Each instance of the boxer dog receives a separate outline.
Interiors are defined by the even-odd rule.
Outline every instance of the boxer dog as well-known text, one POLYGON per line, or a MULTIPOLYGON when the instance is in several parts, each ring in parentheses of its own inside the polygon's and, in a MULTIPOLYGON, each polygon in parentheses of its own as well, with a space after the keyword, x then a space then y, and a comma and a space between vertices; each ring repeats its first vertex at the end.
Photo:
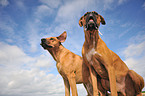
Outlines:
MULTIPOLYGON (((143 89, 144 85, 144 81, 142 77, 132 70, 129 70, 129 69, 125 63, 121 60, 119 56, 109 49, 105 43, 101 38, 99 35, 99 29, 100 23, 104 25, 105 25, 105 21, 103 17, 96 12, 94 11, 90 12, 88 12, 84 14, 85 15, 81 17, 79 21, 79 25, 84 27, 85 39, 85 41, 83 45, 82 52, 83 60, 83 64, 85 64, 88 66, 90 74, 93 87, 93 96, 98 96, 98 89, 97 85, 99 82, 98 83, 98 78, 101 78, 101 84, 102 84, 104 89, 110 91, 111 91, 111 96, 118 96, 116 95, 123 96, 141 96, 141 90, 143 89)), ((82 79, 87 81, 86 75, 85 77, 85 70, 83 76, 86 79, 82 79)))
MULTIPOLYGON (((64 81, 65 89, 65 96, 70 96, 70 89, 71 87, 72 96, 78 96, 77 91, 76 83, 77 84, 83 83, 82 76, 82 57, 75 54, 69 50, 64 47, 61 43, 65 41, 67 36, 67 33, 65 32, 63 32, 60 36, 56 37, 45 38, 41 39, 41 44, 40 44, 44 49, 48 50, 54 59, 57 63, 56 65, 57 67, 58 72, 59 72, 62 77, 64 81)), ((91 95, 90 95, 92 90, 92 86, 89 84, 92 84, 88 82, 85 86, 85 89, 87 85, 87 87, 90 91, 89 93, 87 89, 86 89, 88 93, 88 96, 93 96, 91 95)), ((84 65, 83 66, 84 69, 88 67, 84 65)), ((88 75, 88 72, 87 73, 88 75)))

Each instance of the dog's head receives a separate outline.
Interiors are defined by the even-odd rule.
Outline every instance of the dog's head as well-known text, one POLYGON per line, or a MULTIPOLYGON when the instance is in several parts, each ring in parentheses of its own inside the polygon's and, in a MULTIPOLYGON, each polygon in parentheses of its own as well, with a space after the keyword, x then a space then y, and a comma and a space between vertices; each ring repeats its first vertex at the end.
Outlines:
POLYGON ((48 50, 54 48, 59 47, 63 41, 64 42, 66 40, 67 34, 65 30, 61 35, 57 37, 43 38, 41 40, 41 44, 40 44, 43 48, 48 50))
POLYGON ((82 25, 85 29, 86 30, 91 30, 91 32, 94 28, 96 31, 99 27, 101 22, 104 26, 106 24, 104 18, 96 12, 94 11, 90 12, 88 12, 83 15, 80 19, 79 22, 79 24, 82 28, 82 25))

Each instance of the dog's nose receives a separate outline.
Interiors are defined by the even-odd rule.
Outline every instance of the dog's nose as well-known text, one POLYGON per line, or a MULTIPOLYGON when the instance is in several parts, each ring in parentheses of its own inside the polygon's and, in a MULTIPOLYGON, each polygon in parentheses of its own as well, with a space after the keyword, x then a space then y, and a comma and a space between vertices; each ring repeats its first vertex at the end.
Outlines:
POLYGON ((46 42, 46 40, 47 39, 43 38, 42 37, 41 42, 46 42))
POLYGON ((89 13, 91 14, 88 16, 93 17, 93 13, 89 13))

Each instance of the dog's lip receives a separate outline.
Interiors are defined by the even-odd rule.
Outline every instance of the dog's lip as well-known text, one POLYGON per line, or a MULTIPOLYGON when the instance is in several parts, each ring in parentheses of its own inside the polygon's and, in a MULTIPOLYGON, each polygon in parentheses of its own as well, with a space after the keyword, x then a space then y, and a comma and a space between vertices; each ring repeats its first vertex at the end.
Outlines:
POLYGON ((88 23, 91 23, 89 24, 94 23, 94 20, 92 19, 90 19, 88 23))
POLYGON ((91 21, 95 21, 92 19, 88 20, 91 21))
POLYGON ((94 24, 95 24, 94 18, 93 17, 89 17, 89 18, 86 23, 89 25, 94 24))
POLYGON ((52 48, 52 46, 43 42, 40 43, 40 44, 44 49, 51 48, 52 48))
POLYGON ((92 29, 98 30, 98 28, 97 24, 95 24, 94 20, 90 19, 85 28, 85 30, 94 30, 92 29))

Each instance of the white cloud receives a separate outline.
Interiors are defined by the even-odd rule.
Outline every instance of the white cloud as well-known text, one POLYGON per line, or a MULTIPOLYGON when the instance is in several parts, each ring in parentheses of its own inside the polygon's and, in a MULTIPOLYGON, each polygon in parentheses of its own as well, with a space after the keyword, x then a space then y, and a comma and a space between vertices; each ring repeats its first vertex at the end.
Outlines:
MULTIPOLYGON (((33 53, 38 51, 38 45, 40 48, 40 41, 42 37, 43 32, 41 31, 45 29, 42 28, 46 28, 46 25, 48 28, 48 25, 44 24, 43 19, 44 21, 48 20, 49 16, 51 16, 53 12, 53 9, 49 7, 48 6, 43 4, 44 5, 41 5, 37 6, 35 11, 33 11, 33 19, 30 20, 26 22, 26 26, 25 27, 27 34, 28 39, 27 40, 30 45, 30 51, 33 52, 33 53)), ((50 23, 49 20, 48 23, 50 23)))
POLYGON ((38 32, 39 32, 39 23, 36 22, 32 20, 33 21, 28 21, 25 27, 26 28, 25 32, 26 30, 28 39, 27 40, 29 44, 30 44, 29 49, 30 52, 34 52, 38 51, 38 45, 40 48, 40 42, 41 38, 38 32))
MULTIPOLYGON (((39 67, 41 67, 48 68, 52 66, 51 62, 52 64, 52 61, 53 63, 52 58, 47 58, 51 56, 49 55, 47 55, 43 54, 41 55, 37 58, 37 61, 35 65, 39 67)), ((45 53, 48 54, 48 53, 49 52, 45 53)))
POLYGON ((37 11, 36 9, 35 15, 40 18, 40 19, 45 17, 46 16, 51 16, 51 15, 53 11, 53 9, 48 7, 49 6, 43 5, 41 5, 37 7, 37 11))
MULTIPOLYGON (((142 54, 145 50, 145 41, 139 44, 131 44, 127 47, 123 53, 124 54, 126 58, 135 56, 139 56, 142 55, 142 54)), ((144 55, 145 55, 145 54, 144 53, 144 55)))
POLYGON ((60 96, 62 96, 64 95, 64 88, 62 78, 58 75, 56 75, 48 73, 49 72, 49 68, 52 68, 53 64, 52 59, 53 58, 49 59, 50 54, 46 51, 44 51, 43 55, 42 55, 35 57, 31 57, 24 53, 23 50, 18 47, 14 45, 10 45, 5 43, 0 42, 0 78, 1 76, 0 85, 1 85, 0 90, 0 95, 7 96, 9 95, 14 96, 30 96, 34 95, 37 96, 44 95, 42 96, 47 96, 50 94, 57 94, 56 96, 59 96, 58 94, 62 94, 60 96), (46 68, 42 70, 41 68, 46 68))
POLYGON ((34 60, 33 59, 25 54, 21 49, 14 45, 9 45, 5 43, 0 42, 0 47, 1 45, 0 50, 0 64, 2 64, 6 66, 19 66, 17 65, 21 66, 19 65, 27 63, 29 62, 34 60))
POLYGON ((63 4, 65 5, 62 5, 59 9, 57 14, 56 21, 59 22, 60 20, 60 22, 64 20, 64 21, 69 22, 76 21, 76 19, 80 20, 78 19, 81 14, 82 11, 84 10, 89 11, 90 9, 92 6, 92 10, 94 5, 94 0, 88 1, 90 0, 84 0, 86 1, 80 0, 74 0, 72 1, 67 1, 63 4), (91 6, 90 8, 90 4, 91 6))
POLYGON ((0 0, 0 5, 5 6, 7 6, 9 4, 8 0, 0 0))
MULTIPOLYGON (((49 68, 50 68, 55 65, 53 65, 52 59, 53 58, 49 59, 50 54, 46 51, 44 51, 43 55, 41 55, 37 57, 31 57, 24 53, 23 50, 18 47, 14 45, 10 45, 5 43, 0 42, 0 78, 1 76, 0 85, 1 85, 0 90, 0 95, 5 96, 33 96, 31 95, 40 96, 52 96, 50 95, 57 96, 64 96, 64 91, 65 93, 63 81, 61 76, 57 74, 55 74, 49 73, 49 68), (47 68, 45 70, 43 69, 42 71, 41 67, 47 68)), ((81 94, 78 96, 82 96, 86 95, 86 92, 84 87, 82 86, 84 85, 77 85, 78 89, 78 94, 81 94)))
POLYGON ((2 79, 0 82, 1 87, 0 88, 0 94, 3 96, 31 96, 33 95, 38 96, 42 95, 44 96, 48 96, 52 94, 58 94, 55 96, 63 96, 64 94, 64 89, 63 82, 60 76, 59 75, 47 74, 43 71, 38 69, 32 69, 28 70, 16 70, 12 72, 9 69, 9 72, 5 71, 4 72, 6 73, 0 74, 0 75, 2 79), (5 81, 4 79, 5 77, 5 81), (59 94, 61 95, 58 95, 59 94))
POLYGON ((42 3, 47 5, 52 8, 58 8, 58 7, 61 3, 63 1, 59 0, 40 0, 41 3, 42 1, 42 3))

